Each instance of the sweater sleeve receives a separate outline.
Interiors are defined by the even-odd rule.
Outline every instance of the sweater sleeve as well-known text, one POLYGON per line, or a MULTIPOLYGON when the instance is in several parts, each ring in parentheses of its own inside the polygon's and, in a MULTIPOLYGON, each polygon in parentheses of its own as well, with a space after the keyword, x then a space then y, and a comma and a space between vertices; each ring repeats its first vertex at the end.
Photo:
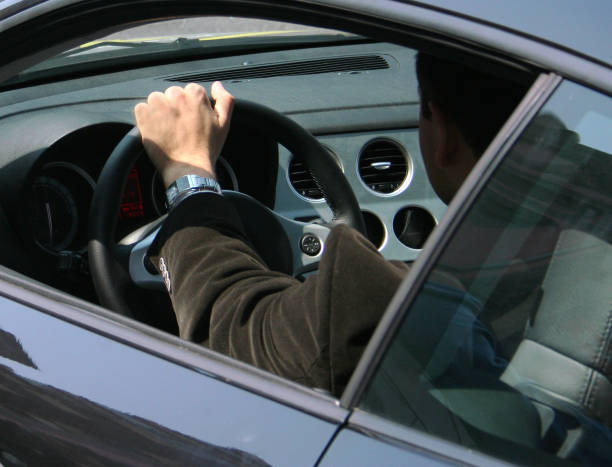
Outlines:
POLYGON ((366 238, 348 227, 341 225, 333 229, 328 239, 317 274, 302 282, 288 275, 270 270, 250 245, 231 203, 219 195, 204 194, 188 198, 170 214, 151 249, 152 260, 167 270, 169 290, 182 338, 202 344, 210 348, 305 385, 326 389, 337 395, 341 393, 381 316, 407 269, 404 263, 386 261, 366 238))

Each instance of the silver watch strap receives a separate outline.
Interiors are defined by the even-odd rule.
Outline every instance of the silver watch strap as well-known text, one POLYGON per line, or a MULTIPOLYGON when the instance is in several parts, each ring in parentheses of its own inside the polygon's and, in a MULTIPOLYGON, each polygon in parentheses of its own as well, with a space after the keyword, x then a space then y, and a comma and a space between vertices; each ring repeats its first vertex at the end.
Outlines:
POLYGON ((211 178, 202 177, 194 174, 190 174, 182 176, 172 183, 166 192, 166 196, 169 208, 170 209, 174 208, 179 202, 196 193, 203 192, 210 192, 219 194, 223 194, 221 188, 217 181, 211 178))

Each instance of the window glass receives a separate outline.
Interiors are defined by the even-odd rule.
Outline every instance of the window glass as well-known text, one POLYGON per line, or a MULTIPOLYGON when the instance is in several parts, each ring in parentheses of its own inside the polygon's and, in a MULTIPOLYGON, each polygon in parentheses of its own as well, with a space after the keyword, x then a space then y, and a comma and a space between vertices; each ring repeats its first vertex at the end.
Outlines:
POLYGON ((536 463, 560 459, 598 465, 612 462, 612 343, 612 99, 566 81, 521 136, 502 163, 445 250, 406 316, 361 402, 361 408, 387 418, 514 461, 536 463))
POLYGON ((81 44, 77 47, 65 51, 25 70, 20 73, 21 78, 45 72, 51 72, 70 66, 99 66, 100 62, 122 60, 127 63, 139 60, 150 54, 179 54, 204 56, 219 53, 218 47, 223 47, 223 53, 238 52, 250 44, 261 48, 274 44, 286 45, 313 42, 325 43, 339 41, 358 36, 331 29, 319 28, 284 22, 235 17, 188 17, 143 24, 122 30, 102 38, 81 44))
POLYGON ((283 32, 292 33, 337 33, 339 32, 299 24, 251 18, 233 17, 222 17, 209 16, 205 17, 191 17, 168 20, 131 27, 104 37, 100 40, 117 40, 152 39, 152 30, 157 38, 174 38, 178 36, 188 38, 208 38, 223 37, 229 35, 266 33, 279 33, 283 32))

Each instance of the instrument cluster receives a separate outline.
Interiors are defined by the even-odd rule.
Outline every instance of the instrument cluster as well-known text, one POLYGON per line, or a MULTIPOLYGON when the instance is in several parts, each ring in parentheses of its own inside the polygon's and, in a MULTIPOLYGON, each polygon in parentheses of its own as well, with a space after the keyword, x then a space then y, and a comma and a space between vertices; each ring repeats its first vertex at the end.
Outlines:
MULTIPOLYGON (((40 249, 54 256, 71 252, 85 253, 87 249, 90 209, 96 186, 96 181, 106 161, 126 130, 118 131, 117 127, 110 125, 105 136, 101 138, 104 129, 99 127, 81 130, 57 142, 41 156, 32 176, 27 195, 27 217, 34 242, 40 249), (85 145, 94 140, 105 141, 93 149, 85 149, 85 145)), ((121 203, 118 209, 116 239, 119 240, 138 228, 165 214, 167 210, 165 192, 162 179, 143 151, 127 176, 121 203)), ((217 166, 218 178, 223 189, 239 190, 237 175, 228 161, 221 156, 217 166)))

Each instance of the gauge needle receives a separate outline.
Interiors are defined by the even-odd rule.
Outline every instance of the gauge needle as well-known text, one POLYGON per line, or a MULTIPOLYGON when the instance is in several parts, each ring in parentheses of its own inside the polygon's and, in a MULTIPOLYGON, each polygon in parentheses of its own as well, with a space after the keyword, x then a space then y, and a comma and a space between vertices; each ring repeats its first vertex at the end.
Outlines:
POLYGON ((51 214, 51 210, 50 203, 46 202, 48 203, 45 203, 45 206, 47 217, 49 232, 49 244, 52 245, 53 243, 53 223, 51 214))

